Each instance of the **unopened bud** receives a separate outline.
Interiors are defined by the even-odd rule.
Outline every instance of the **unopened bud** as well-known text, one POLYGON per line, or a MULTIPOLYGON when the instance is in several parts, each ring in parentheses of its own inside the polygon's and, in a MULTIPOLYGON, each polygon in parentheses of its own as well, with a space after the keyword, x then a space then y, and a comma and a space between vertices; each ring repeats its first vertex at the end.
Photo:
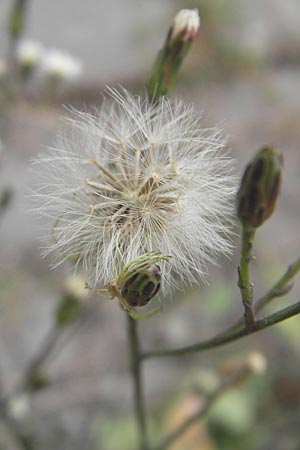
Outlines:
POLYGON ((168 259, 168 257, 158 253, 148 253, 137 258, 126 265, 117 280, 116 285, 122 297, 131 308, 145 306, 152 298, 156 296, 160 289, 162 276, 160 267, 157 263, 162 260, 168 259))
POLYGON ((182 42, 186 42, 194 39, 197 35, 199 30, 200 24, 200 20, 199 15, 197 9, 184 9, 179 11, 173 20, 168 36, 168 40, 170 44, 174 42, 178 37, 182 42))
POLYGON ((173 87, 183 60, 189 50, 192 43, 198 33, 200 22, 199 14, 197 9, 182 9, 175 17, 170 28, 164 45, 157 57, 153 67, 147 88, 150 99, 155 100, 164 95, 168 94, 173 87))
POLYGON ((237 198, 238 202, 238 216, 245 228, 252 229, 259 227, 270 217, 274 210, 279 193, 281 184, 281 174, 283 163, 283 157, 276 149, 269 147, 265 147, 259 151, 248 165, 242 179, 237 198))
POLYGON ((120 287, 122 296, 131 307, 144 306, 159 292, 161 284, 161 270, 157 262, 162 259, 162 255, 154 254, 146 254, 141 257, 136 259, 128 264, 124 269, 119 278, 117 283, 120 287))

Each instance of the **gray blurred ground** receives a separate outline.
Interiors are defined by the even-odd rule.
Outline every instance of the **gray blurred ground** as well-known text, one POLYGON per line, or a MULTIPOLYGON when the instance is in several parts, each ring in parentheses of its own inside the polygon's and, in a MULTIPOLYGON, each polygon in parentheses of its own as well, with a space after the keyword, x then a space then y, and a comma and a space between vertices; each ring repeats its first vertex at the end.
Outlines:
MULTIPOLYGON (((82 59, 85 73, 80 82, 61 94, 57 104, 34 104, 24 101, 18 103, 1 119, 0 134, 4 147, 1 162, 1 185, 11 185, 15 191, 12 205, 0 224, 0 287, 1 291, 0 366, 3 385, 8 391, 17 383, 31 356, 36 352, 51 323, 51 314, 60 296, 67 268, 49 272, 48 261, 41 259, 38 240, 39 228, 33 217, 25 213, 31 203, 24 193, 32 181, 28 169, 29 161, 43 146, 51 145, 66 113, 59 105, 70 103, 74 97, 78 105, 90 102, 97 105, 99 94, 106 83, 134 83, 143 79, 164 37, 167 25, 176 9, 172 1, 113 0, 109 2, 64 0, 59 2, 37 0, 32 2, 26 36, 40 40, 49 47, 59 47, 82 59)), ((229 40, 237 39, 260 59, 270 59, 270 64, 259 66, 252 72, 243 71, 237 76, 208 81, 196 75, 201 66, 191 63, 175 93, 196 103, 210 125, 220 124, 228 137, 233 156, 237 159, 239 172, 254 152, 264 144, 273 144, 282 150, 285 160, 284 182, 277 210, 272 219, 258 232, 255 251, 257 259, 253 266, 253 276, 257 289, 266 288, 300 253, 299 225, 300 221, 299 195, 300 191, 300 31, 299 25, 300 3, 296 1, 265 0, 248 2, 244 0, 239 3, 240 19, 235 27, 227 32, 229 40)), ((131 397, 130 382, 127 372, 124 317, 116 303, 93 298, 88 302, 85 324, 47 365, 54 384, 33 398, 30 425, 38 428, 43 449, 94 449, 93 439, 87 437, 97 414, 100 419, 129 411, 131 397)), ((203 292, 189 292, 187 299, 178 298, 159 315, 143 323, 142 338, 144 347, 182 345, 220 330, 232 316, 237 317, 242 313, 238 300, 223 317, 212 318, 209 310, 203 310, 200 297, 208 292, 205 287, 203 292)), ((176 361, 157 360, 147 364, 146 388, 150 405, 157 405, 162 396, 172 393, 185 367, 178 368, 176 361)), ((195 364, 210 363, 234 350, 257 348, 270 354, 270 368, 277 368, 276 360, 280 357, 288 369, 300 374, 299 361, 294 365, 283 344, 273 345, 274 329, 214 353, 210 359, 195 358, 195 364)), ((211 270, 211 284, 227 285, 229 279, 235 284, 238 250, 231 262, 222 261, 220 267, 211 270)), ((10 1, 0 0, 0 52, 5 53, 4 21, 10 1)), ((300 298, 299 279, 289 299, 300 298)), ((193 61, 197 60, 197 44, 193 54, 193 61)), ((300 339, 300 330, 295 340, 300 339)))

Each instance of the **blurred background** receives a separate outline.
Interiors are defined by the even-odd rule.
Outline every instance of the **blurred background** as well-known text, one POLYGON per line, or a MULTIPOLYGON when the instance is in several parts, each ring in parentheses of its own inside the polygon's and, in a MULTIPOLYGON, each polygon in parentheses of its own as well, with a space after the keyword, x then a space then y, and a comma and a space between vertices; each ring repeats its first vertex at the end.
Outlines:
MULTIPOLYGON (((205 125, 220 125, 228 137, 228 145, 237 162, 237 172, 241 175, 246 163, 259 148, 266 144, 277 146, 284 155, 285 165, 282 191, 275 214, 257 233, 252 269, 256 298, 268 290, 300 253, 299 223, 300 165, 300 2, 296 0, 190 0, 112 0, 108 2, 93 0, 62 0, 58 2, 35 0, 24 2, 24 25, 12 21, 13 0, 0 0, 0 15, 0 347, 0 449, 29 448, 45 449, 132 450, 134 446, 131 382, 128 372, 125 316, 117 303, 83 294, 68 281, 72 271, 67 265, 51 272, 48 261, 40 256, 40 228, 34 217, 26 212, 31 206, 27 191, 33 181, 29 169, 31 159, 45 146, 51 146, 68 112, 62 105, 71 105, 85 109, 101 103, 101 93, 106 86, 123 86, 136 92, 142 89, 174 15, 180 8, 199 8, 201 19, 200 32, 184 64, 174 95, 194 102, 203 113, 205 125), (23 438, 15 440, 20 429, 23 438)), ((300 340, 299 317, 222 349, 179 360, 173 359, 150 360, 145 367, 145 386, 153 430, 170 428, 178 412, 192 409, 194 399, 183 394, 196 383, 211 385, 227 360, 232 361, 254 350, 260 352, 267 361, 267 368, 262 375, 253 377, 243 386, 226 394, 214 407, 205 421, 198 425, 189 443, 179 443, 174 449, 299 450, 300 388, 299 344, 300 340)), ((141 337, 143 348, 175 347, 213 336, 242 315, 236 272, 239 255, 239 241, 237 236, 235 253, 230 261, 224 260, 210 270, 210 284, 181 293, 159 314, 143 322, 141 337)), ((300 298, 299 275, 292 292, 272 303, 278 308, 300 298)))

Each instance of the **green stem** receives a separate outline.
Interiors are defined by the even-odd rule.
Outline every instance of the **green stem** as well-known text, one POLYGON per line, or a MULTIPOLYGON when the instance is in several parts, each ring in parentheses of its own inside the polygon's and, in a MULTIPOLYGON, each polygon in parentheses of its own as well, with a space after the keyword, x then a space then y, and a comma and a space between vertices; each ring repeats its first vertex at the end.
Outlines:
MULTIPOLYGON (((290 265, 284 274, 270 290, 263 296, 258 300, 255 306, 255 314, 259 313, 263 309, 274 299, 285 295, 289 292, 292 287, 292 283, 291 281, 300 270, 300 258, 290 265)), ((232 326, 232 330, 239 328, 244 322, 243 318, 241 318, 232 326)))
POLYGON ((143 393, 142 378, 141 365, 141 356, 139 348, 138 334, 137 325, 137 321, 135 320, 126 313, 128 322, 128 342, 130 351, 131 367, 134 385, 134 403, 136 420, 138 429, 139 439, 139 450, 150 450, 147 442, 146 425, 146 419, 144 402, 143 393))
POLYGON ((28 0, 14 0, 13 6, 12 6, 8 20, 8 30, 10 38, 13 43, 21 36, 24 31, 25 23, 25 16, 26 10, 28 6, 28 0))
POLYGON ((232 327, 220 334, 210 339, 177 349, 168 349, 148 351, 141 354, 140 358, 144 360, 152 358, 171 357, 176 357, 189 354, 196 353, 221 346, 235 341, 241 338, 255 333, 276 324, 288 319, 300 313, 300 302, 298 302, 255 322, 254 326, 251 328, 246 327, 236 330, 232 330, 232 327))
POLYGON ((253 259, 252 249, 253 247, 253 241, 255 233, 254 229, 249 230, 243 227, 242 236, 242 245, 241 252, 240 265, 238 269, 238 285, 240 289, 243 303, 244 307, 244 316, 246 327, 250 329, 254 328, 255 322, 255 315, 253 307, 253 287, 250 281, 250 273, 249 266, 251 259, 253 259))

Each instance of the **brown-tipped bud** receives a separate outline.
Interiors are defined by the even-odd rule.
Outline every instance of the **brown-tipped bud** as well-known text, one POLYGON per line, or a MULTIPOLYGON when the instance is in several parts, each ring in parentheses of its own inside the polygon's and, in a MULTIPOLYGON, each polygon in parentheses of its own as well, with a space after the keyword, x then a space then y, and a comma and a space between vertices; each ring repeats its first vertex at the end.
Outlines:
POLYGON ((197 35, 199 30, 200 22, 199 14, 197 9, 184 9, 179 11, 173 20, 166 39, 164 46, 158 54, 151 73, 147 88, 150 99, 154 101, 160 97, 169 93, 173 87, 183 60, 190 48, 192 43, 197 35))
POLYGON ((283 163, 283 157, 276 149, 269 147, 264 147, 259 151, 248 165, 242 179, 240 188, 237 196, 238 206, 238 216, 245 228, 252 229, 260 226, 270 217, 274 210, 279 193, 281 184, 281 175, 283 163))
POLYGON ((200 25, 200 21, 199 14, 197 9, 183 9, 179 11, 173 20, 168 36, 168 40, 169 44, 173 43, 178 37, 182 42, 186 42, 193 39, 197 36, 199 29, 200 25))

